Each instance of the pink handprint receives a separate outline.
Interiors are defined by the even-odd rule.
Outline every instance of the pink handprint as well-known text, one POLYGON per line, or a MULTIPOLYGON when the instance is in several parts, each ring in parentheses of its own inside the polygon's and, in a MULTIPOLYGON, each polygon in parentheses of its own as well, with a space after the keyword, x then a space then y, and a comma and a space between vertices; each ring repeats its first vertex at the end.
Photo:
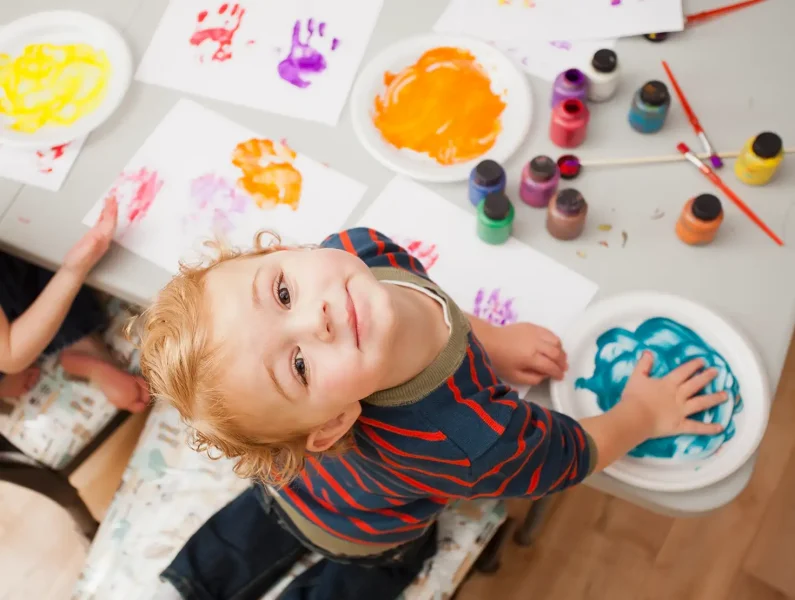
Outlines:
POLYGON ((230 11, 228 3, 223 3, 214 13, 204 10, 198 13, 196 20, 196 28, 190 39, 190 44, 198 48, 198 61, 203 63, 207 58, 219 62, 226 61, 232 57, 231 47, 235 35, 241 24, 245 11, 239 4, 234 4, 230 11))
POLYGON ((420 262, 426 271, 429 271, 439 258, 439 254, 436 245, 432 243, 427 243, 419 240, 408 238, 399 238, 394 240, 409 253, 408 254, 420 262))
POLYGON ((475 299, 473 313, 476 316, 485 320, 494 325, 502 326, 514 323, 518 320, 518 315, 513 308, 513 299, 500 299, 500 288, 493 289, 485 303, 484 300, 486 293, 484 288, 480 288, 477 293, 475 299))
MULTIPOLYGON (((296 20, 293 29, 290 52, 278 65, 278 73, 282 79, 299 88, 305 88, 312 84, 307 77, 322 73, 327 67, 326 59, 320 51, 311 45, 313 37, 317 34, 316 40, 323 40, 325 35, 326 23, 322 22, 316 26, 314 19, 309 18, 306 27, 307 31, 306 42, 301 42, 301 20, 296 20)), ((335 51, 339 44, 339 40, 332 37, 329 46, 329 51, 335 51)))
POLYGON ((226 235, 234 229, 232 215, 245 213, 246 207, 252 203, 252 198, 247 194, 222 177, 217 175, 208 173, 198 177, 191 182, 190 193, 194 210, 184 217, 183 225, 186 229, 204 234, 215 234, 226 235))
POLYGON ((120 174, 108 194, 115 196, 119 205, 119 230, 123 233, 129 227, 141 221, 145 216, 163 185, 163 181, 156 171, 143 167, 137 171, 126 171, 120 174))

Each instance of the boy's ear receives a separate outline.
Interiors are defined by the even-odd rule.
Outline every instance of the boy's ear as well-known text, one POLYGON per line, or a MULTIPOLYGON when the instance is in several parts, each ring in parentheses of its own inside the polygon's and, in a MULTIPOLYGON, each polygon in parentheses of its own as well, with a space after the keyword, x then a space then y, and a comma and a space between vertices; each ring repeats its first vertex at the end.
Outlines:
POLYGON ((311 432, 307 438, 306 449, 311 452, 317 453, 325 451, 329 449, 351 429, 361 413, 361 406, 358 401, 347 406, 344 411, 334 418, 326 422, 322 425, 311 432))

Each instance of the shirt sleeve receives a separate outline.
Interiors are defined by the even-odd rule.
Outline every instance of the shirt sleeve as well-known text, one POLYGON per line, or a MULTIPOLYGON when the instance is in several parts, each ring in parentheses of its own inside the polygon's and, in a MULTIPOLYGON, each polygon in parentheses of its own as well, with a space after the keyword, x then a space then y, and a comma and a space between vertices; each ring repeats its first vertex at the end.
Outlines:
POLYGON ((321 243, 321 247, 340 249, 355 255, 362 259, 368 267, 393 267, 409 271, 428 280, 427 273, 420 259, 385 235, 373 229, 361 227, 346 230, 328 237, 321 243))

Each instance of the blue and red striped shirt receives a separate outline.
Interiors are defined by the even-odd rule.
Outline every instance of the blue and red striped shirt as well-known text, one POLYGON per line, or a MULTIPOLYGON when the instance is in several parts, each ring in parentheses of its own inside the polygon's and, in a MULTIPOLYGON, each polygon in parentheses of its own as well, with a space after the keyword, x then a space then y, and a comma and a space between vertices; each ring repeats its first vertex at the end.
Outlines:
POLYGON ((428 389, 418 398, 401 398, 399 394, 376 395, 362 401, 362 413, 354 428, 352 449, 340 457, 309 458, 300 476, 288 486, 276 492, 276 499, 310 541, 336 554, 372 554, 419 537, 451 500, 521 496, 537 498, 581 482, 594 466, 596 453, 592 442, 578 423, 566 416, 520 399, 515 391, 498 379, 481 344, 471 332, 466 317, 449 297, 431 281, 421 263, 387 237, 371 229, 355 228, 327 238, 321 246, 346 250, 360 257, 381 281, 397 280, 421 286, 441 297, 451 314, 451 340, 438 360, 447 360, 451 367, 445 372, 435 369, 437 380, 425 378, 428 389))

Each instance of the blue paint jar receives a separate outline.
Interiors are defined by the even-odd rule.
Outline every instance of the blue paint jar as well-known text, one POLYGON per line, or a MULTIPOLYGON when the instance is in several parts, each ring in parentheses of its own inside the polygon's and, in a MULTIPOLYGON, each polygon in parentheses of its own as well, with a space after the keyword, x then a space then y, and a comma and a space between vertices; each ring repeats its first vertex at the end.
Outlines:
POLYGON ((477 207, 486 196, 491 193, 504 191, 506 183, 506 175, 504 170, 500 164, 493 160, 487 159, 479 163, 472 171, 469 178, 469 198, 472 205, 477 207))
POLYGON ((664 125, 670 106, 670 95, 665 83, 658 81, 649 81, 638 90, 633 98, 629 113, 629 122, 632 128, 641 133, 653 133, 659 131, 664 125))

